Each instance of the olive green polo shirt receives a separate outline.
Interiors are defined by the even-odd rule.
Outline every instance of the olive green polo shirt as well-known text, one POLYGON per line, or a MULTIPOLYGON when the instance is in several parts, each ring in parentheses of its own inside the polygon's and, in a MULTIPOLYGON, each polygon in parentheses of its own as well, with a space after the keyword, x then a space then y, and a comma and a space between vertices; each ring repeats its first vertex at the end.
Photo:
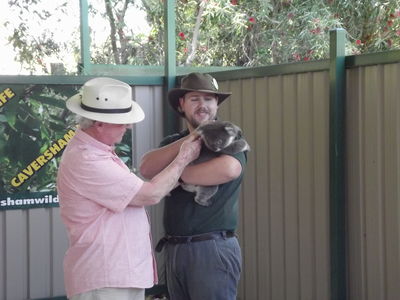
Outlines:
MULTIPOLYGON (((164 218, 164 223, 166 234, 171 235, 180 236, 193 235, 216 231, 228 230, 235 231, 238 223, 239 207, 238 203, 240 192, 240 188, 247 159, 247 152, 241 152, 231 156, 236 158, 241 163, 242 171, 239 177, 229 182, 219 185, 218 192, 213 196, 211 205, 207 207, 197 204, 194 200, 195 193, 185 191, 179 186, 172 191, 165 199, 164 218)), ((190 132, 186 131, 166 137, 159 146, 165 146, 181 138, 189 133, 190 132)))

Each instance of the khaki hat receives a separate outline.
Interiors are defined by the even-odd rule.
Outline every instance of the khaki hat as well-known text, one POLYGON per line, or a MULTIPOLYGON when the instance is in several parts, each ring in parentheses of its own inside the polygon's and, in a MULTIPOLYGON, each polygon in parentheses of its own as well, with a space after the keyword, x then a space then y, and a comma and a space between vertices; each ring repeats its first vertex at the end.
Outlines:
POLYGON ((180 88, 175 88, 171 89, 168 93, 168 99, 170 104, 175 111, 182 115, 182 113, 178 110, 179 104, 179 98, 183 97, 187 92, 191 92, 195 91, 209 93, 218 95, 218 105, 222 102, 232 94, 231 92, 218 92, 218 84, 215 78, 208 74, 198 73, 191 73, 182 78, 180 88))
POLYGON ((108 123, 117 124, 128 124, 140 122, 144 119, 144 113, 142 109, 132 98, 132 90, 129 85, 121 81, 110 78, 102 77, 89 80, 84 84, 81 92, 73 96, 67 100, 66 105, 69 110, 79 115, 92 120, 108 123))

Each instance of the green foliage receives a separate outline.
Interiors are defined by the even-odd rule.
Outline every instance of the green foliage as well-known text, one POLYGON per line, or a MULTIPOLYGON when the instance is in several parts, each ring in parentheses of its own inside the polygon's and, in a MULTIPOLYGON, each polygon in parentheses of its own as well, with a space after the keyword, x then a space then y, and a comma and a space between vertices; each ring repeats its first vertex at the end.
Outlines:
MULTIPOLYGON (((176 0, 176 30, 177 63, 181 66, 255 66, 322 59, 327 58, 329 54, 329 31, 335 28, 344 28, 348 33, 347 54, 356 54, 396 49, 400 48, 400 8, 397 0, 376 1, 349 0, 186 0, 176 0)), ((107 64, 162 65, 164 61, 164 19, 164 0, 142 0, 141 4, 136 1, 104 0, 96 2, 90 6, 90 17, 100 16, 109 23, 110 37, 102 44, 92 44, 92 62, 107 64), (127 12, 131 9, 140 9, 146 11, 147 21, 151 28, 148 34, 133 32, 128 26, 127 12)), ((30 68, 45 68, 41 63, 44 57, 60 52, 63 46, 52 42, 51 33, 46 32, 38 37, 33 38, 27 34, 27 21, 29 14, 38 16, 45 21, 54 14, 45 10, 35 10, 35 5, 41 1, 23 0, 21 1, 10 1, 10 5, 20 8, 22 18, 20 26, 15 29, 9 39, 19 52, 18 60, 29 64, 30 68)), ((73 47, 75 56, 78 51, 76 45, 73 47)), ((92 32, 96 30, 93 25, 92 32)))
POLYGON ((126 164, 127 164, 130 169, 132 169, 132 149, 131 144, 132 138, 132 134, 131 130, 128 130, 125 134, 121 143, 117 144, 115 150, 115 151, 122 161, 126 164))
POLYGON ((202 4, 205 8, 202 18, 196 53, 196 59, 192 61, 192 65, 243 66, 255 66, 284 63, 293 61, 323 59, 329 56, 329 30, 336 28, 345 28, 349 33, 349 40, 347 50, 349 54, 383 51, 400 46, 398 37, 400 34, 398 2, 393 0, 384 2, 370 1, 341 1, 289 0, 285 1, 231 0, 190 0, 181 2, 177 12, 177 37, 178 61, 183 65, 190 51, 190 44, 193 37, 195 18, 199 13, 199 8, 202 4))
MULTIPOLYGON (((178 65, 207 66, 257 66, 290 62, 323 59, 329 57, 329 31, 336 28, 344 28, 349 33, 348 38, 347 51, 348 55, 389 50, 400 47, 400 10, 397 0, 380 1, 288 0, 181 0, 177 1, 176 36, 177 58, 178 65), (201 25, 196 32, 196 20, 201 25)), ((158 35, 163 31, 159 24, 153 20, 162 19, 163 12, 160 8, 160 1, 148 0, 146 7, 154 36, 158 35)))
MULTIPOLYGON (((162 5, 156 5, 157 1, 149 1, 145 3, 147 7, 143 6, 139 6, 133 1, 104 0, 107 9, 103 12, 102 7, 89 6, 89 19, 94 20, 99 16, 108 22, 107 29, 110 33, 109 37, 104 44, 99 45, 92 42, 91 46, 92 62, 100 64, 119 64, 142 65, 160 65, 163 61, 163 44, 163 36, 160 30, 163 26, 159 18, 155 19, 162 11, 162 5), (134 32, 127 24, 129 20, 129 11, 133 10, 147 10, 149 23, 155 24, 156 31, 153 30, 149 35, 139 32, 134 32)), ((92 26, 92 34, 99 30, 92 26)))
POLYGON ((335 16, 341 20, 349 35, 351 40, 355 46, 353 52, 356 54, 360 53, 384 51, 400 47, 400 7, 398 1, 363 1, 357 0, 352 2, 342 1, 333 2, 332 6, 335 12, 335 16), (351 3, 351 12, 347 10, 351 3))

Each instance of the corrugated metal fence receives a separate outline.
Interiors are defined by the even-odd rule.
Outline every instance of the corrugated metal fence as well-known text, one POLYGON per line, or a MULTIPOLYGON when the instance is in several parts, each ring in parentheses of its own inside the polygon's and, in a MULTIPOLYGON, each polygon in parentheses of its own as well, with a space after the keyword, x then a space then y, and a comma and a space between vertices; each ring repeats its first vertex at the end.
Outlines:
POLYGON ((329 86, 328 73, 324 71, 227 81, 223 83, 223 89, 233 91, 232 99, 221 107, 222 119, 229 119, 241 126, 252 148, 250 154, 243 187, 241 205, 241 222, 239 234, 243 250, 244 266, 239 299, 329 299, 329 190, 328 128, 329 86))
MULTIPOLYGON (((232 98, 221 107, 222 118, 232 120, 241 126, 252 147, 242 193, 240 238, 243 249, 244 266, 239 299, 316 299, 330 299, 329 204, 329 76, 327 71, 312 72, 223 81, 223 90, 234 92, 232 98)), ((346 139, 346 215, 348 283, 348 300, 369 299, 392 300, 399 299, 400 289, 398 282, 400 270, 400 199, 399 191, 400 123, 400 96, 398 89, 400 78, 400 63, 353 67, 347 70, 346 139)))
POLYGON ((399 92, 400 74, 400 63, 360 67, 348 71, 347 86, 347 166, 348 262, 350 292, 350 299, 383 299, 394 300, 400 298, 400 196, 399 192, 400 182, 400 96, 399 92))

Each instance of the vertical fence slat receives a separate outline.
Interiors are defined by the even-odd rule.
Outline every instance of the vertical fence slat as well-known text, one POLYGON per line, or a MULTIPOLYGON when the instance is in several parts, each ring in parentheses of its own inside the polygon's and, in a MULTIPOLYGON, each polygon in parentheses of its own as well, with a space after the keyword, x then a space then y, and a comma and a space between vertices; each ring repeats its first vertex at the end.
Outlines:
POLYGON ((299 206, 299 235, 300 245, 299 249, 300 261, 300 280, 301 284, 300 291, 301 299, 314 299, 313 288, 313 284, 315 277, 313 272, 314 268, 314 263, 315 249, 313 248, 314 240, 314 221, 312 212, 314 203, 313 186, 314 175, 313 170, 314 154, 312 146, 313 142, 312 129, 313 128, 311 94, 311 89, 310 74, 298 74, 298 83, 297 87, 298 97, 297 109, 298 139, 298 166, 299 188, 298 192, 299 206))
POLYGON ((59 208, 50 208, 51 220, 51 234, 52 264, 51 272, 52 292, 52 296, 58 296, 65 295, 64 281, 63 270, 63 262, 65 253, 68 247, 68 238, 66 230, 61 220, 60 215, 59 208))
POLYGON ((285 187, 284 193, 285 195, 284 199, 285 211, 284 219, 285 241, 285 266, 286 294, 287 300, 295 300, 299 298, 300 292, 300 268, 299 245, 299 204, 298 200, 299 185, 297 156, 298 148, 297 123, 298 119, 297 112, 298 108, 297 79, 297 75, 285 75, 283 78, 283 109, 284 113, 283 120, 283 130, 284 174, 283 178, 285 187))
MULTIPOLYGON (((246 176, 244 177, 242 190, 244 194, 243 201, 243 220, 245 224, 243 235, 246 247, 244 250, 244 259, 245 267, 244 272, 246 280, 246 294, 245 299, 257 299, 257 267, 257 236, 256 217, 257 207, 255 191, 255 158, 252 152, 249 152, 248 156, 248 160, 246 168, 246 176)), ((250 145, 255 144, 255 125, 254 114, 255 102, 254 79, 247 79, 242 81, 242 99, 246 99, 246 102, 242 104, 241 110, 242 116, 242 128, 250 145)))
POLYGON ((368 296, 372 299, 385 299, 385 295, 383 281, 383 239, 382 232, 383 234, 382 179, 382 124, 382 105, 376 100, 379 99, 380 73, 377 66, 369 67, 369 71, 365 75, 365 82, 369 84, 365 84, 365 124, 364 122, 365 137, 363 146, 365 150, 365 198, 366 241, 367 276, 367 286, 368 296))
POLYGON ((153 118, 155 107, 154 98, 152 97, 153 87, 145 87, 139 86, 134 88, 134 97, 137 102, 142 108, 145 114, 145 119, 142 121, 134 125, 133 129, 135 133, 134 138, 132 142, 132 149, 133 153, 134 165, 137 169, 141 158, 145 152, 152 148, 159 146, 157 145, 153 145, 154 136, 154 132, 156 131, 155 125, 157 124, 153 118))
POLYGON ((329 262, 329 150, 328 146, 329 142, 329 102, 327 101, 329 93, 328 86, 328 72, 313 73, 313 92, 312 99, 314 127, 312 128, 314 140, 313 144, 314 152, 314 206, 313 217, 315 221, 315 281, 314 285, 316 290, 315 295, 316 299, 329 299, 329 269, 330 271, 329 262))
POLYGON ((362 141, 362 131, 364 120, 362 113, 363 109, 363 99, 364 97, 362 85, 362 69, 355 69, 357 70, 348 71, 347 86, 353 86, 358 88, 347 89, 347 99, 349 99, 346 104, 346 125, 353 130, 347 130, 346 139, 347 167, 346 166, 347 180, 346 198, 350 200, 347 202, 348 218, 348 234, 347 238, 348 244, 349 299, 365 299, 366 293, 364 264, 365 260, 364 217, 364 204, 362 200, 364 197, 362 186, 364 185, 363 166, 364 149, 361 147, 362 141))
POLYGON ((0 211, 0 242, 1 240, 0 249, 0 299, 5 299, 6 297, 6 280, 7 276, 6 269, 6 211, 0 211))
MULTIPOLYGON (((268 149, 269 172, 273 175, 268 177, 268 191, 270 206, 269 221, 270 219, 270 235, 271 261, 271 273, 275 275, 271 277, 271 299, 285 299, 284 251, 285 247, 284 242, 284 217, 283 178, 283 159, 282 155, 283 147, 282 136, 283 132, 282 123, 283 110, 282 112, 282 80, 281 76, 275 76, 268 79, 268 92, 267 96, 268 108, 268 121, 267 125, 268 141, 269 151, 268 149)), ((264 152, 259 147, 256 152, 264 152)))
POLYGON ((384 228, 385 238, 384 242, 385 248, 385 286, 387 300, 394 300, 399 297, 398 286, 398 280, 400 277, 400 245, 399 241, 400 233, 399 209, 400 209, 399 201, 392 201, 398 198, 398 182, 399 178, 398 171, 398 166, 399 158, 396 152, 399 146, 400 134, 399 118, 400 94, 397 92, 398 88, 400 72, 400 66, 398 65, 388 65, 384 66, 383 75, 383 89, 384 97, 382 102, 384 105, 383 119, 384 135, 384 145, 393 144, 395 147, 385 147, 384 152, 384 174, 383 172, 384 184, 383 188, 384 194, 384 228), (397 164, 393 161, 397 156, 397 164), (393 267, 393 262, 399 262, 396 264, 393 267))
POLYGON ((268 92, 268 82, 266 78, 260 78, 256 80, 255 95, 256 93, 255 112, 256 126, 255 131, 256 139, 252 145, 252 152, 257 163, 256 174, 256 191, 257 199, 263 198, 263 201, 258 201, 256 214, 257 224, 257 259, 258 263, 257 276, 258 293, 259 297, 266 300, 271 299, 271 292, 272 288, 271 283, 271 234, 270 218, 264 217, 270 215, 269 174, 269 141, 269 127, 268 125, 269 119, 267 106, 268 104, 265 96, 268 92))
MULTIPOLYGON (((219 108, 219 115, 222 120, 228 120, 238 125, 244 129, 242 125, 242 110, 243 102, 242 87, 242 83, 240 80, 232 83, 231 81, 221 82, 220 86, 222 91, 228 91, 233 92, 229 99, 224 102, 219 108)), ((245 228, 244 215, 244 208, 246 204, 246 198, 244 189, 242 187, 240 195, 239 212, 239 222, 237 231, 242 249, 243 263, 243 267, 245 264, 246 257, 244 256, 246 240, 244 236, 245 235, 244 226, 245 228)), ((247 280, 246 275, 243 268, 241 275, 241 279, 239 283, 238 293, 237 300, 245 300, 247 288, 246 284, 247 280)), ((244 135, 247 139, 247 134, 245 131, 244 135)), ((246 172, 247 175, 247 169, 246 172)))
MULTIPOLYGON (((163 106, 162 91, 161 87, 149 86, 139 86, 134 88, 134 98, 141 106, 144 111, 146 116, 144 120, 134 125, 133 145, 134 163, 138 172, 140 161, 143 154, 150 150, 158 147, 163 137, 163 117, 162 108, 163 106)), ((152 237, 154 246, 164 235, 163 219, 164 201, 154 206, 146 207, 149 213, 151 226, 152 237)), ((157 261, 157 266, 160 284, 165 284, 166 281, 165 276, 164 251, 160 252, 161 253, 155 252, 155 256, 157 261)))
POLYGON ((6 253, 6 299, 26 299, 28 296, 28 263, 27 222, 27 211, 21 210, 14 210, 10 211, 6 211, 6 247, 5 245, 6 253))
POLYGON ((50 245, 50 208, 40 208, 38 209, 33 209, 26 212, 29 214, 28 222, 29 256, 29 294, 30 298, 38 298, 51 296, 51 276, 50 272, 52 255, 50 245))

